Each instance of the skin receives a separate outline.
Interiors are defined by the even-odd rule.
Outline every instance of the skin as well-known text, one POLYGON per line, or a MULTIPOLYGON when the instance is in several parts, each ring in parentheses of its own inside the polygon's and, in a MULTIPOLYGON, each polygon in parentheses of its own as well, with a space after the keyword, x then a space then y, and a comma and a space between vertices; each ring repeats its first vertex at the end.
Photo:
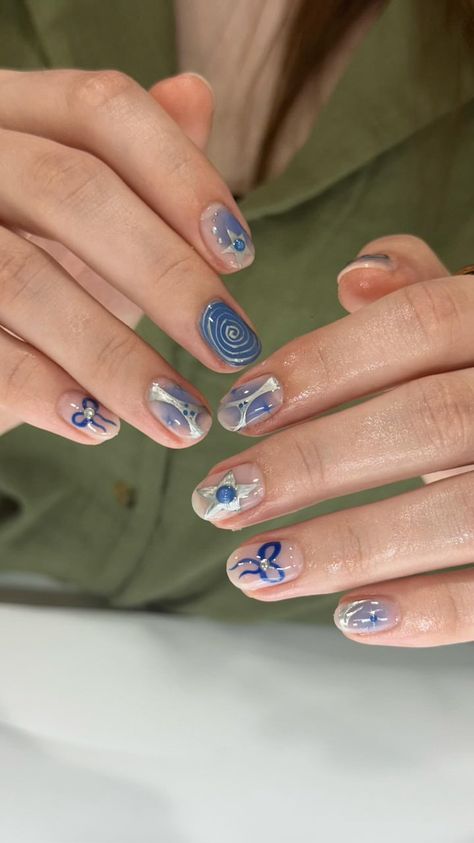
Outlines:
POLYGON ((221 373, 235 370, 217 358, 199 334, 199 317, 210 300, 222 299, 250 322, 217 275, 230 270, 206 245, 199 230, 200 214, 212 203, 224 204, 246 225, 226 185, 201 151, 209 135, 214 99, 206 81, 190 73, 158 83, 148 93, 130 78, 116 71, 93 72, 70 70, 23 72, 1 70, 0 75, 0 321, 5 330, 0 331, 0 433, 23 421, 86 445, 98 443, 61 419, 55 409, 59 396, 73 389, 94 395, 100 403, 157 442, 170 447, 188 447, 194 440, 178 440, 153 417, 146 404, 147 385, 158 376, 175 380, 206 406, 206 400, 131 330, 144 312, 164 331, 210 369, 221 373))
POLYGON ((388 272, 375 267, 353 269, 341 277, 338 297, 351 315, 293 341, 241 377, 234 387, 263 374, 276 376, 283 385, 285 400, 280 412, 244 432, 248 435, 274 434, 245 451, 213 468, 211 473, 225 471, 241 463, 255 463, 264 475, 266 494, 260 505, 218 523, 219 527, 237 530, 308 506, 319 501, 423 474, 426 486, 394 498, 327 515, 255 537, 252 541, 262 543, 276 538, 298 543, 306 559, 303 571, 294 581, 248 592, 255 599, 270 601, 348 590, 340 603, 382 596, 398 603, 401 620, 393 629, 362 635, 343 632, 359 644, 422 647, 474 640, 474 569, 417 575, 472 563, 474 552, 474 471, 474 280, 471 275, 452 276, 425 242, 410 236, 383 237, 364 246, 360 254, 385 254, 392 258, 396 267, 388 272), (371 396, 361 404, 322 418, 321 414, 351 399, 371 396))

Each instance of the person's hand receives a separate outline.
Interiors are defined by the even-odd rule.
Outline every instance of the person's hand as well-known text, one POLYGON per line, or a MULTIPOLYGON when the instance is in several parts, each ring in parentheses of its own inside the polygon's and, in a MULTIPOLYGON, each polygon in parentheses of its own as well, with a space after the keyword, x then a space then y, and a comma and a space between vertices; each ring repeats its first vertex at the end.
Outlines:
POLYGON ((254 252, 249 232, 228 188, 203 154, 213 112, 213 94, 202 79, 190 73, 158 83, 149 93, 121 72, 67 70, 30 72, 0 71, 0 433, 23 421, 84 444, 95 444, 117 434, 121 418, 164 446, 181 448, 200 440, 209 430, 211 419, 205 399, 132 330, 143 312, 209 369, 226 373, 256 360, 261 346, 240 307, 225 288, 217 273, 233 272, 252 263, 254 252))
POLYGON ((430 646, 474 640, 474 568, 425 575, 432 570, 467 565, 474 559, 474 440, 474 276, 450 274, 425 243, 411 236, 395 236, 373 241, 339 274, 339 299, 353 314, 289 343, 243 377, 222 401, 218 416, 225 427, 254 435, 286 428, 217 466, 193 494, 193 504, 200 517, 234 530, 302 509, 315 502, 429 473, 437 481, 396 497, 334 513, 257 536, 232 554, 226 567, 232 583, 253 597, 267 601, 350 590, 340 601, 334 620, 347 637, 366 643, 405 646, 430 646), (350 400, 376 394, 367 401, 326 416, 313 418, 350 400))

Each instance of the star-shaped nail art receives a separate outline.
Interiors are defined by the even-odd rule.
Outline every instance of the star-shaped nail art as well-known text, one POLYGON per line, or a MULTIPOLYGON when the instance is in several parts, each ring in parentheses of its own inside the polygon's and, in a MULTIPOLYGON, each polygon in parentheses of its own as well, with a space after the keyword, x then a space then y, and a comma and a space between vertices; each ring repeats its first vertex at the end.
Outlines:
POLYGON ((205 520, 218 520, 234 513, 240 512, 244 502, 254 495, 261 487, 261 482, 258 480, 246 484, 237 482, 235 477, 234 470, 229 470, 218 484, 199 488, 196 491, 198 495, 210 502, 202 516, 205 520))

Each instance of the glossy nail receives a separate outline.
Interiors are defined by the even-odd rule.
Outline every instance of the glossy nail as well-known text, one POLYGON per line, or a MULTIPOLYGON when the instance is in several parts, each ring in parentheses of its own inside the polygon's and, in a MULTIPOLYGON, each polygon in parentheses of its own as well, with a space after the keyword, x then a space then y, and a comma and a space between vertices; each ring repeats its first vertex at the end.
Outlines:
POLYGON ((295 579, 302 571, 304 564, 302 551, 297 545, 285 540, 281 541, 275 540, 262 543, 256 543, 242 546, 229 557, 227 564, 227 571, 230 581, 235 585, 245 591, 252 591, 265 587, 277 585, 295 579))
POLYGON ((358 269, 374 269, 386 271, 394 271, 396 268, 396 262, 388 255, 380 253, 373 254, 368 254, 360 256, 346 264, 340 272, 337 278, 338 284, 343 276, 352 271, 358 269))
POLYGON ((283 402, 283 392, 280 382, 273 375, 263 375, 230 390, 221 400, 218 412, 218 420, 224 428, 234 432, 250 426, 265 419, 277 412, 283 402))
POLYGON ((225 206, 215 203, 206 208, 200 219, 201 233, 204 241, 210 250, 215 254, 232 270, 239 270, 248 266, 253 262, 255 255, 255 249, 249 232, 244 229, 239 221, 225 206))
POLYGON ((353 634, 370 634, 384 631, 392 628, 400 622, 400 614, 398 604, 390 598, 373 598, 371 599, 363 599, 342 603, 337 607, 334 618, 336 624, 341 631, 353 634))
POLYGON ((201 335, 215 353, 225 362, 236 367, 242 367, 254 362, 261 352, 261 342, 250 327, 231 307, 221 300, 214 300, 207 305, 201 317, 200 326, 201 335))
POLYGON ((120 427, 120 421, 118 417, 94 398, 78 391, 69 391, 61 396, 58 402, 57 409, 60 416, 73 427, 96 439, 109 439, 114 437, 118 434, 120 427))
POLYGON ((206 435, 212 425, 212 418, 206 407, 197 401, 193 396, 177 383, 165 378, 153 380, 148 392, 148 401, 151 412, 166 428, 182 439, 199 439, 206 435))
POLYGON ((236 515, 259 504, 264 496, 264 482, 262 472, 255 464, 246 463, 236 466, 229 470, 211 475, 204 480, 195 490, 192 497, 192 505, 197 515, 206 520, 213 521, 219 521, 236 515))

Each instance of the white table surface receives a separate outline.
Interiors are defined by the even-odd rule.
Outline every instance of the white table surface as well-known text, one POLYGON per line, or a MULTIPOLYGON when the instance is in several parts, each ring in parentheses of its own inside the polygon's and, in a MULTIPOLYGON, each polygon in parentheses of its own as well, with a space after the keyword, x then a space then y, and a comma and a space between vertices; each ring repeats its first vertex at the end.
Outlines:
POLYGON ((272 843, 326 840, 363 843, 474 843, 474 649, 472 645, 415 651, 356 646, 330 628, 282 625, 243 627, 173 617, 5 606, 0 609, 0 843, 272 843))

